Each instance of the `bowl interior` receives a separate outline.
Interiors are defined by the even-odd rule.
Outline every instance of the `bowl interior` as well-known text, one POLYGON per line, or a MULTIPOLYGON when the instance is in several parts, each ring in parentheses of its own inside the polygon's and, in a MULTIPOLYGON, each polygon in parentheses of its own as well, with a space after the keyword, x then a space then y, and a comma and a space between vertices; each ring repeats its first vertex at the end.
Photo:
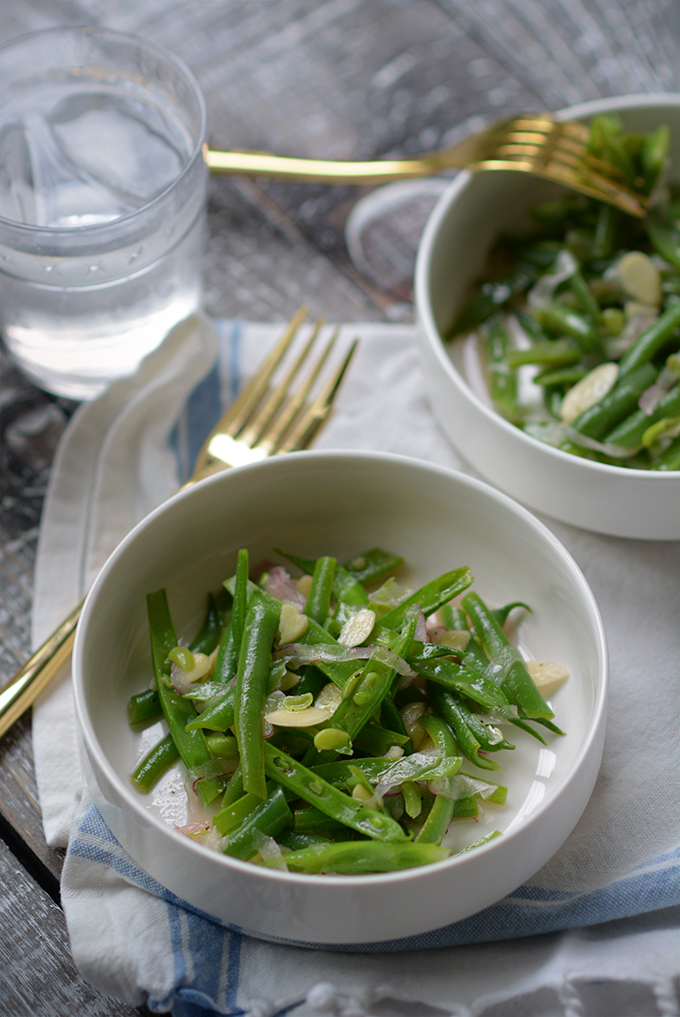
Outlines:
POLYGON ((99 577, 83 614, 76 653, 76 697, 87 746, 128 806, 162 829, 186 821, 186 795, 177 770, 166 777, 155 794, 144 798, 131 788, 126 777, 161 728, 134 733, 125 720, 128 696, 149 686, 151 672, 145 609, 145 593, 166 586, 178 633, 191 638, 201 623, 208 590, 216 591, 234 569, 238 547, 248 546, 251 563, 275 559, 274 546, 308 557, 331 553, 344 561, 377 544, 406 558, 399 580, 413 587, 449 569, 468 564, 475 577, 474 589, 494 605, 520 599, 534 607, 520 626, 521 645, 531 657, 560 660, 569 668, 570 678, 551 698, 557 721, 567 733, 563 738, 547 734, 548 748, 517 731, 517 751, 507 753, 500 781, 511 788, 506 808, 489 812, 485 825, 460 823, 460 846, 477 839, 487 828, 508 830, 536 814, 562 791, 584 754, 603 715, 606 675, 606 650, 597 608, 581 573, 558 541, 526 511, 485 485, 443 469, 398 457, 366 454, 304 453, 282 457, 221 475, 176 497, 146 520, 119 547, 99 577))

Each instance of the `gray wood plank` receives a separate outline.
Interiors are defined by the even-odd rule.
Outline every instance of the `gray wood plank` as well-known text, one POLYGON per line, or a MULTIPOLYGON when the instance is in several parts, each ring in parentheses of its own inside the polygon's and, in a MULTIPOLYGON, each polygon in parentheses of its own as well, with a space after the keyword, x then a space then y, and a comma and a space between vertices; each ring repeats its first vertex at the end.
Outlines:
POLYGON ((69 952, 67 935, 63 915, 60 909, 26 873, 4 843, 0 840, 0 924, 4 932, 0 939, 0 1017, 115 1017, 138 1017, 143 1012, 101 995, 84 982, 74 967, 69 952))

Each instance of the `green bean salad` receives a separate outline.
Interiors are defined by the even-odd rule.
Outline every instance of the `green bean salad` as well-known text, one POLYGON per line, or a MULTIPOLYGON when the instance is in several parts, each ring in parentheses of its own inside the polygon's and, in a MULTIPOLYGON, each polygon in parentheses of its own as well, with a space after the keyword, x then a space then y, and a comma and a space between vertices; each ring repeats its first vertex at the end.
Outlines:
POLYGON ((481 363, 487 393, 498 413, 536 438, 575 455, 611 465, 660 471, 680 470, 680 190, 667 185, 669 133, 665 126, 648 135, 625 133, 617 117, 603 115, 591 121, 590 153, 618 168, 627 184, 649 196, 649 212, 643 221, 632 217, 607 204, 570 192, 559 200, 530 209, 531 227, 520 235, 501 236, 491 252, 486 277, 476 283, 446 338, 457 341, 458 360, 481 363))
MULTIPOLYGON (((375 547, 342 565, 329 555, 311 561, 276 550, 288 564, 256 567, 251 580, 248 550, 239 550, 236 570, 217 595, 209 594, 205 625, 189 645, 181 645, 174 628, 165 589, 148 594, 147 601, 154 678, 150 689, 130 698, 128 719, 135 728, 163 718, 167 732, 137 765, 130 778, 139 791, 148 793, 178 758, 183 762, 201 818, 182 831, 229 856, 292 872, 358 874, 396 870, 441 861, 456 852, 454 825, 504 805, 508 789, 496 780, 504 753, 515 748, 501 729, 508 726, 539 741, 562 734, 541 691, 565 679, 567 670, 553 662, 526 662, 505 632, 511 612, 531 610, 519 601, 492 610, 471 587, 474 579, 466 566, 449 571, 412 592, 395 581, 402 558, 375 547)), ((463 850, 500 835, 496 829, 463 850)))

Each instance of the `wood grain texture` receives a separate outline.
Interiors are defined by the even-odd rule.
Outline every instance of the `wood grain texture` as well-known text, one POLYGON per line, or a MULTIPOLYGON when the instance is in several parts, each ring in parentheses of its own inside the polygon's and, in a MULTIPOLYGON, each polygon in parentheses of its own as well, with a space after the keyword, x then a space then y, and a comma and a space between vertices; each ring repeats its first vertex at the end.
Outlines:
MULTIPOLYGON (((99 25, 140 35, 167 47, 189 65, 206 93, 212 147, 260 149, 289 154, 355 159, 407 155, 453 142, 495 118, 521 110, 555 109, 582 100, 629 92, 680 91, 680 3, 671 0, 353 0, 1 0, 0 42, 29 31, 64 25, 99 25)), ((383 236, 380 256, 400 263, 399 285, 382 287, 358 272, 347 252, 344 227, 355 204, 368 190, 221 177, 211 180, 204 276, 206 309, 215 316, 285 321, 304 299, 315 313, 344 321, 407 319, 412 315, 408 278, 422 216, 383 236)), ((128 1009, 92 994, 70 967, 61 912, 28 870, 54 892, 63 859, 44 843, 32 758, 30 718, 24 718, 0 744, 0 827, 16 855, 1 844, 0 1015, 130 1014, 128 1009)), ((0 353, 0 480, 0 684, 10 676, 29 651, 32 579, 41 510, 54 449, 75 405, 38 391, 0 353)))
POLYGON ((96 992, 83 980, 75 969, 69 955, 67 934, 61 910, 30 877, 0 840, 0 925, 3 931, 0 941, 0 1017, 114 1017, 137 1017, 147 1011, 131 1008, 96 992))

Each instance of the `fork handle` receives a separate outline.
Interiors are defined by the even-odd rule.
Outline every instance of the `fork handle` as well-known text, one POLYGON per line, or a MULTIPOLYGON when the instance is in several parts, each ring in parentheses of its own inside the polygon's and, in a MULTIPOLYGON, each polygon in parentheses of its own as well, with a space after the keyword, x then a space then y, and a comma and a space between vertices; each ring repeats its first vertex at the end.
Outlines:
POLYGON ((434 153, 416 159, 363 161, 338 161, 279 156, 273 154, 245 151, 215 151, 205 147, 204 152, 205 160, 210 170, 217 173, 265 176, 269 178, 328 183, 373 184, 426 176, 454 167, 455 163, 434 153))
POLYGON ((69 657, 72 650, 76 627, 85 601, 81 601, 55 630, 16 673, 6 686, 0 692, 0 739, 33 703, 42 690, 47 686, 62 665, 69 657))

